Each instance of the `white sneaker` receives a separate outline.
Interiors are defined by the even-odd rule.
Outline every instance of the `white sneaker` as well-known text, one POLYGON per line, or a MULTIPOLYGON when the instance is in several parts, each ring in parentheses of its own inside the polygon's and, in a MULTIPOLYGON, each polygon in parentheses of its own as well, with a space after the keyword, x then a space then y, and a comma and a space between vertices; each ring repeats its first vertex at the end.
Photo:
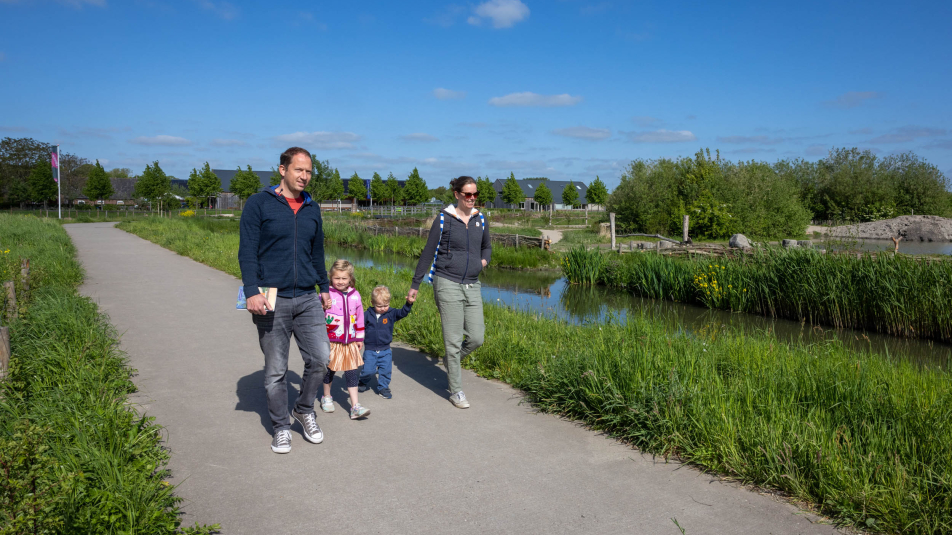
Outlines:
POLYGON ((462 390, 456 393, 450 396, 450 401, 458 408, 462 409, 469 408, 470 404, 462 390))
POLYGON ((326 413, 331 413, 335 411, 335 407, 331 396, 322 396, 320 404, 322 411, 326 413))
POLYGON ((288 430, 282 430, 275 433, 271 446, 272 451, 280 454, 289 453, 291 450, 291 432, 288 430))

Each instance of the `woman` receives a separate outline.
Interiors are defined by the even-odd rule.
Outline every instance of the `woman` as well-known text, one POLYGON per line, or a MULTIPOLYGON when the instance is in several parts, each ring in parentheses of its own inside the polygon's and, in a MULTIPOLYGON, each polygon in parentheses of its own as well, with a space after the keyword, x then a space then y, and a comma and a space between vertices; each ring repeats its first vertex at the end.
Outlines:
POLYGON ((431 228, 426 245, 417 266, 408 297, 415 299, 421 282, 428 273, 434 289, 435 300, 441 319, 451 402, 458 408, 468 408, 470 404, 462 390, 461 377, 461 360, 483 344, 484 337, 484 324, 479 273, 489 263, 491 256, 490 237, 485 218, 475 207, 478 195, 476 180, 469 176, 461 176, 451 181, 450 185, 457 204, 448 206, 439 213, 431 228))

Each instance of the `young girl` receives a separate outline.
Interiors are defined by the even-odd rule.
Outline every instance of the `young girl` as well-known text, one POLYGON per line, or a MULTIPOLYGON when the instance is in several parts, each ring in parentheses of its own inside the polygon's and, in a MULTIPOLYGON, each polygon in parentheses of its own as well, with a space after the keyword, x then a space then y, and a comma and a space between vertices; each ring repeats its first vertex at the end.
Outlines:
POLYGON ((330 291, 331 307, 325 311, 327 330, 331 348, 327 372, 323 380, 323 396, 321 400, 321 409, 328 414, 335 410, 331 393, 331 385, 336 371, 343 371, 351 403, 350 419, 365 418, 371 412, 358 403, 358 379, 363 365, 362 350, 364 335, 364 319, 361 297, 355 288, 354 267, 349 261, 337 259, 330 270, 330 291))

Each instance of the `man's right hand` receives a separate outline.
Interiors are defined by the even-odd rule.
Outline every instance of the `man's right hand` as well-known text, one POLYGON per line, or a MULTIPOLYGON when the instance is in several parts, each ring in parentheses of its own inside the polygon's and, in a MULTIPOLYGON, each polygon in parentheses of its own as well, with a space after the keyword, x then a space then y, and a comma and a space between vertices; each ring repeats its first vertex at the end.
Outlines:
POLYGON ((272 310, 268 301, 264 294, 260 293, 246 299, 246 305, 247 309, 250 313, 258 315, 265 315, 270 310, 272 310))

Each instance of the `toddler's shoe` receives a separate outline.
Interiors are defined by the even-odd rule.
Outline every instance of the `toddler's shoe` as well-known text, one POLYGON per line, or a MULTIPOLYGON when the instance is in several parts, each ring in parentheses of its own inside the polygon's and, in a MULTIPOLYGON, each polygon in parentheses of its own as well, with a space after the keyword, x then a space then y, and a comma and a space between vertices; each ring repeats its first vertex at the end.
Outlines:
POLYGON ((333 400, 331 396, 322 396, 320 404, 322 411, 326 413, 331 413, 335 411, 335 406, 334 408, 333 400))
POLYGON ((370 414, 370 410, 362 406, 358 403, 351 408, 350 413, 350 418, 353 420, 364 418, 370 414))
POLYGON ((366 384, 362 382, 358 384, 358 392, 361 393, 368 391, 371 388, 366 384))
POLYGON ((390 389, 388 388, 381 388, 378 393, 382 397, 386 399, 392 399, 392 394, 390 389))

